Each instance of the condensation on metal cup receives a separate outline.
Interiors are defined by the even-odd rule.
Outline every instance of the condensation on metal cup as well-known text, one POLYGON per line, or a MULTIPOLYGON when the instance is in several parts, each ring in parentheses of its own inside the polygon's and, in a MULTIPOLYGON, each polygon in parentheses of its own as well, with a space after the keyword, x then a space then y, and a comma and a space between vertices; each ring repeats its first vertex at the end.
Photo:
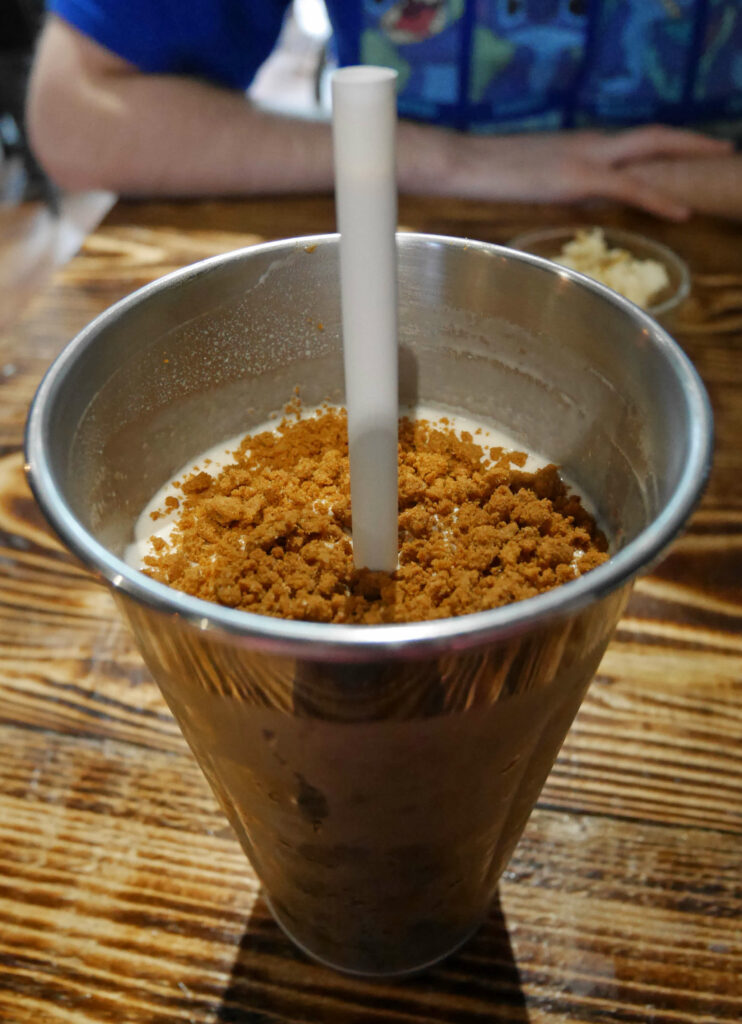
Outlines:
POLYGON ((547 594, 497 610, 434 622, 366 627, 279 620, 212 605, 157 584, 121 560, 135 520, 150 496, 187 461, 211 445, 256 425, 284 405, 298 384, 305 404, 343 400, 337 236, 292 239, 228 253, 166 276, 111 307, 77 336, 54 363, 37 392, 26 429, 29 482, 47 518, 69 548, 109 584, 142 653, 261 881, 277 920, 304 951, 338 969, 367 974, 402 974, 438 960, 462 943, 485 918, 498 882, 615 627, 636 574, 654 562, 685 522, 702 490, 711 460, 711 415, 704 388, 683 352, 650 317, 597 283, 541 259, 492 245, 436 236, 398 235, 401 401, 433 404, 499 425, 525 445, 560 464, 573 484, 590 497, 614 547, 608 563, 547 594))

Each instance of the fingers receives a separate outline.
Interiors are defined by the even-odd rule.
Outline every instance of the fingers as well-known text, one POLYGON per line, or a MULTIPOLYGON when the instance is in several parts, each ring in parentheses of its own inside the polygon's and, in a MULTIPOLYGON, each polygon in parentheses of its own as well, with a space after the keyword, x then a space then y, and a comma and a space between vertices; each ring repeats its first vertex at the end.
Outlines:
POLYGON ((693 131, 661 125, 649 125, 601 137, 599 142, 600 152, 595 154, 602 162, 615 166, 657 157, 705 157, 722 155, 733 151, 733 145, 727 140, 716 139, 693 131))
POLYGON ((644 210, 662 218, 677 221, 686 220, 692 212, 689 206, 648 183, 626 171, 609 169, 611 170, 596 172, 586 184, 587 188, 595 198, 607 198, 644 210))

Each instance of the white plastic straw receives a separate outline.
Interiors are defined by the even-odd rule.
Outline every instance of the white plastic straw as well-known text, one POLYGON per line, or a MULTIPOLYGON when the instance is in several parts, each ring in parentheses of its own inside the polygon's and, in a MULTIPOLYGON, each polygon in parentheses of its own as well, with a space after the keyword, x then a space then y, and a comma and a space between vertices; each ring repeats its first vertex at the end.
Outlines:
POLYGON ((332 92, 336 211, 340 241, 340 271, 346 404, 348 413, 353 551, 355 566, 390 571, 396 570, 398 557, 397 515, 398 497, 398 389, 396 231, 397 209, 395 158, 396 100, 396 72, 388 68, 361 66, 341 69, 332 75, 332 92))

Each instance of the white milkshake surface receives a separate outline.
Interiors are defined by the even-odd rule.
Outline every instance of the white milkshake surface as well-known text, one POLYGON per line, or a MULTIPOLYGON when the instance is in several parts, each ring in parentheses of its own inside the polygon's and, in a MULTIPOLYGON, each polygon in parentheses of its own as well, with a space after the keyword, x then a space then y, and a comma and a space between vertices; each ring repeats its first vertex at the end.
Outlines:
POLYGON ((375 624, 445 618, 489 609, 538 595, 590 571, 609 558, 607 542, 589 509, 561 477, 557 466, 523 447, 500 430, 437 406, 400 410, 398 481, 398 549, 396 570, 388 571, 355 564, 346 410, 327 404, 306 410, 297 397, 278 416, 201 453, 153 496, 139 517, 126 561, 153 579, 207 601, 259 614, 321 622, 375 624))
MULTIPOLYGON (((140 514, 135 525, 134 538, 125 551, 125 560, 133 569, 142 569, 145 557, 152 553, 152 539, 157 537, 167 542, 180 513, 178 506, 166 511, 167 498, 179 498, 181 493, 173 481, 183 481, 199 470, 216 477, 222 469, 234 461, 234 454, 247 434, 240 434, 213 446, 185 465, 175 475, 174 480, 165 484, 156 492, 140 514)), ((528 457, 522 469, 532 473, 547 464, 549 460, 524 450, 514 439, 498 429, 461 415, 423 404, 414 408, 400 407, 400 418, 426 420, 433 424, 439 423, 456 432, 459 437, 468 432, 485 449, 500 448, 510 451, 524 452, 528 457)), ((275 431, 287 415, 281 414, 252 428, 248 433, 253 435, 267 431, 275 431)), ((302 409, 302 420, 310 418, 328 407, 321 406, 302 409)))

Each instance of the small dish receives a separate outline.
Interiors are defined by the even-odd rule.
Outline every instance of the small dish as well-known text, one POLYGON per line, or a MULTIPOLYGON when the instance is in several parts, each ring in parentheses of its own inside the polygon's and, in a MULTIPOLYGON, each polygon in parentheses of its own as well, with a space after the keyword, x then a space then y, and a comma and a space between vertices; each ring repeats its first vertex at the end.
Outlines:
MULTIPOLYGON (((608 249, 624 249, 639 260, 652 259, 664 265, 669 280, 667 285, 655 295, 645 311, 657 319, 666 318, 686 299, 690 291, 690 273, 687 264, 674 252, 663 244, 640 234, 608 227, 601 227, 608 249)), ((565 244, 574 239, 578 231, 593 231, 599 225, 572 225, 531 231, 519 234, 508 243, 510 247, 552 260, 557 260, 565 244)))

